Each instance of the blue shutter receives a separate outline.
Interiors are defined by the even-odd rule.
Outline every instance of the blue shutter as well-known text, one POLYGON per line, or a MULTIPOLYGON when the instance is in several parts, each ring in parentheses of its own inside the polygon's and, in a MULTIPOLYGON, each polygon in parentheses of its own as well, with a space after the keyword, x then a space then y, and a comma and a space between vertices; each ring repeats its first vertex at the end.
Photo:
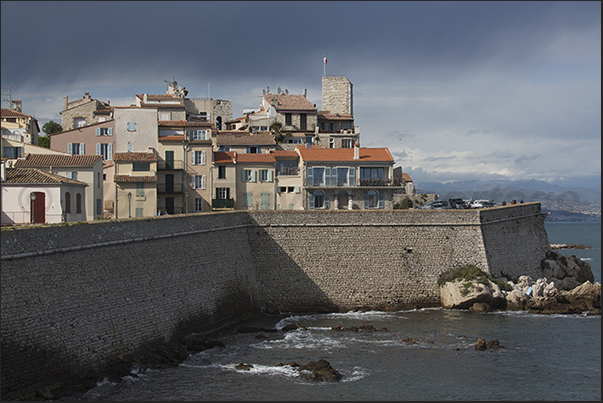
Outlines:
POLYGON ((314 207, 314 195, 310 192, 308 192, 309 198, 309 209, 313 209, 314 207))
POLYGON ((331 186, 331 169, 330 167, 326 167, 325 170, 325 186, 331 186))
POLYGON ((369 193, 365 191, 364 194, 364 208, 367 209, 369 208, 369 193))
POLYGON ((383 191, 379 191, 378 207, 381 209, 385 208, 384 207, 384 193, 383 191))
POLYGON ((349 174, 349 181, 348 185, 350 186, 354 186, 356 185, 355 180, 355 167, 350 167, 348 172, 349 174))
POLYGON ((251 173, 251 180, 252 182, 256 182, 256 170, 252 170, 251 173))
POLYGON ((244 182, 245 180, 245 171, 243 168, 241 171, 241 181, 244 182))
POLYGON ((313 168, 307 168, 306 172, 307 178, 307 186, 312 186, 313 184, 313 168))

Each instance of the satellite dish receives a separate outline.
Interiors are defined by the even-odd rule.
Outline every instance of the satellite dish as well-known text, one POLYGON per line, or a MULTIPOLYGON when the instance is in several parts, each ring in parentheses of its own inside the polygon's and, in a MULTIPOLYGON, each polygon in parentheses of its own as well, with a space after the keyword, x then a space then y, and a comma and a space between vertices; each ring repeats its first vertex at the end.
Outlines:
POLYGON ((288 94, 288 89, 285 89, 285 94, 288 94))
POLYGON ((266 90, 264 88, 262 91, 263 96, 264 95, 266 94, 266 90))
POLYGON ((279 86, 277 89, 277 93, 280 94, 281 93, 281 89, 279 86))

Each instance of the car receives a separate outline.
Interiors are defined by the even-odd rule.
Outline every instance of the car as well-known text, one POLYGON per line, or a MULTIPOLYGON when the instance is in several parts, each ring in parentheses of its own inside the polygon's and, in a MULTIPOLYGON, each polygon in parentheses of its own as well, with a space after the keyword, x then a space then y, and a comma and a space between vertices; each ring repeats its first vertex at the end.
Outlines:
POLYGON ((451 208, 449 203, 447 202, 449 201, 441 200, 435 200, 437 201, 433 201, 426 203, 420 208, 423 209, 449 209, 451 208))
POLYGON ((481 199, 471 201, 470 208, 476 209, 474 208, 485 208, 492 207, 496 206, 496 204, 493 200, 481 199))
POLYGON ((450 207, 454 209, 467 209, 469 208, 469 204, 464 200, 460 198, 452 198, 448 200, 450 204, 450 207))

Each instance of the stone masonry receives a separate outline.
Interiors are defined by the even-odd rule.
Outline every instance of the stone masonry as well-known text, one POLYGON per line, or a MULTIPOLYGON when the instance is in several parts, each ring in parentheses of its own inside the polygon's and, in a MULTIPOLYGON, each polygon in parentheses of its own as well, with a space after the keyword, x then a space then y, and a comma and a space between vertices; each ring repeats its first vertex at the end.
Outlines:
POLYGON ((524 274, 538 277, 539 262, 550 249, 539 202, 480 210, 299 211, 274 211, 206 213, 83 223, 2 231, 1 247, 1 393, 4 400, 104 365, 113 357, 135 352, 151 344, 181 339, 187 333, 212 331, 268 310, 293 311, 346 311, 350 309, 381 309, 388 310, 440 305, 437 277, 446 270, 471 263, 495 275, 517 276, 524 274))

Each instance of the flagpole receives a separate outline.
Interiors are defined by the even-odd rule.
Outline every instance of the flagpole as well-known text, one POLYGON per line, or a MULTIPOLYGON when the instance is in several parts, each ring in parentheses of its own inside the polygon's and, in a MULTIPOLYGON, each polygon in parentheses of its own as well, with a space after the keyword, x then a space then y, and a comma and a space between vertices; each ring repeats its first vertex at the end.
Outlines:
POLYGON ((326 56, 323 55, 323 76, 326 76, 326 66, 327 60, 326 56))

